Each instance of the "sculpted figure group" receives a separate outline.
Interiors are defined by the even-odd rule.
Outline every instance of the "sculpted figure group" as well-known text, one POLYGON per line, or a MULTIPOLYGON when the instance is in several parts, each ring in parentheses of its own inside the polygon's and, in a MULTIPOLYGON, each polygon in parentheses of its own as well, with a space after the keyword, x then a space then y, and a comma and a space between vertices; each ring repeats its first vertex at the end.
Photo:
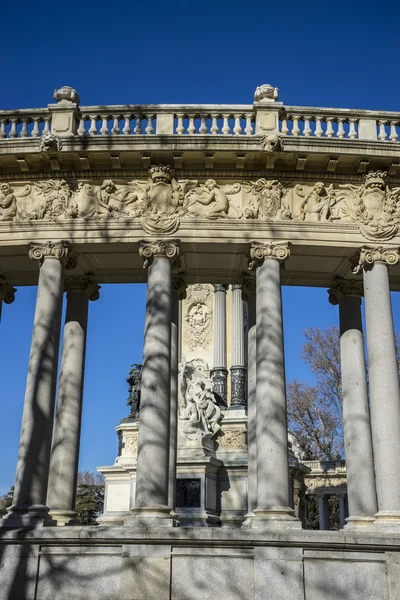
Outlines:
POLYGON ((182 219, 190 221, 201 219, 213 221, 222 219, 255 220, 263 222, 291 220, 297 222, 322 223, 334 223, 338 221, 357 225, 363 236, 372 240, 388 240, 397 235, 400 224, 400 188, 391 188, 386 184, 387 173, 380 171, 369 172, 361 185, 341 184, 334 185, 321 182, 283 185, 279 180, 263 178, 224 185, 211 178, 200 184, 197 180, 176 180, 169 166, 155 166, 150 168, 148 179, 119 182, 108 179, 99 184, 52 179, 27 184, 22 190, 4 182, 0 184, 0 221, 18 221, 35 220, 58 221, 69 219, 99 220, 120 219, 139 219, 145 232, 151 234, 173 234, 179 228, 182 219))

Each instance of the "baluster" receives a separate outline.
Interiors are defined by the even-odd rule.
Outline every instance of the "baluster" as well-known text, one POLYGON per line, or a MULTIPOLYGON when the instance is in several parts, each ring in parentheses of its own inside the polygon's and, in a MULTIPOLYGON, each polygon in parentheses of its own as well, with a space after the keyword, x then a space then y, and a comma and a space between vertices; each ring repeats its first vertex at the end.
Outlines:
POLYGON ((289 132, 289 129, 287 123, 287 119, 285 118, 283 119, 282 120, 281 131, 282 135, 287 136, 289 132))
POLYGON ((31 134, 31 137, 38 137, 40 136, 39 125, 40 117, 34 117, 33 120, 33 126, 31 134))
POLYGON ((11 128, 9 134, 9 138, 16 138, 17 136, 17 119, 15 118, 11 118, 10 120, 11 124, 11 128))
POLYGON ((398 139, 398 135, 396 129, 396 124, 398 124, 394 121, 391 121, 390 124, 390 134, 389 138, 392 142, 396 142, 398 139))
POLYGON ((251 113, 245 115, 246 121, 245 134, 248 135, 253 135, 253 131, 252 122, 253 115, 251 113))
POLYGON ((326 117, 327 126, 326 133, 326 137, 330 138, 334 137, 334 132, 332 124, 334 117, 326 117))
POLYGON ((50 132, 50 126, 51 116, 47 116, 45 117, 44 118, 44 127, 42 133, 42 135, 44 135, 50 132))
POLYGON ((143 133, 141 123, 142 117, 143 116, 139 114, 134 117, 136 118, 134 132, 135 135, 139 135, 143 133))
POLYGON ((119 121, 119 115, 115 115, 117 116, 113 116, 113 125, 111 131, 112 135, 116 135, 120 134, 119 121))
POLYGON ((85 116, 81 116, 78 129, 77 130, 77 134, 80 136, 84 136, 85 134, 85 120, 86 120, 85 116))
POLYGON ((222 134, 225 135, 229 135, 230 133, 230 129, 229 122, 230 114, 223 114, 223 121, 222 134))
POLYGON ((323 137, 323 132, 324 134, 322 127, 322 117, 320 116, 316 116, 315 119, 316 124, 315 135, 317 138, 323 137))
POLYGON ((345 137, 344 120, 344 118, 339 118, 337 119, 338 125, 337 137, 342 139, 343 138, 345 137))
POLYGON ((208 132, 206 121, 207 116, 205 115, 201 115, 201 120, 199 132, 201 134, 207 134, 208 132))
POLYGON ((379 120, 379 132, 378 139, 382 141, 386 140, 387 136, 386 130, 385 129, 386 121, 384 120, 379 120))
POLYGON ((219 115, 214 113, 211 115, 212 119, 212 124, 211 131, 212 135, 216 135, 219 133, 218 122, 219 115))
POLYGON ((180 113, 178 114, 176 114, 177 122, 177 127, 176 131, 177 135, 182 135, 184 132, 184 126, 183 124, 184 114, 180 113))
POLYGON ((356 139, 357 137, 357 133, 355 128, 355 124, 359 121, 355 118, 349 118, 349 133, 348 137, 351 139, 356 139))
POLYGON ((89 131, 89 135, 93 136, 96 135, 97 135, 97 116, 91 116, 90 119, 91 125, 89 131))
POLYGON ((21 119, 21 121, 22 125, 20 133, 20 137, 28 137, 28 131, 27 127, 28 123, 28 118, 25 117, 21 119))
POLYGON ((100 131, 101 135, 108 135, 108 119, 107 115, 102 115, 101 117, 102 121, 102 125, 100 131))
POLYGON ((6 136, 5 128, 6 124, 6 120, 5 119, 1 119, 0 122, 0 139, 5 138, 6 136))
POLYGON ((240 135, 242 131, 241 122, 240 124, 241 114, 234 114, 234 117, 235 121, 233 131, 234 135, 240 135))
POLYGON ((310 137, 312 132, 311 128, 310 127, 310 118, 312 118, 308 116, 304 116, 304 126, 303 135, 306 137, 310 137))
POLYGON ((292 136, 297 137, 298 137, 300 133, 299 122, 299 116, 295 115, 291 118, 293 119, 292 136))
POLYGON ((153 114, 148 114, 150 115, 146 115, 147 121, 147 125, 145 129, 145 131, 147 135, 151 135, 154 134, 154 129, 152 123, 154 116, 153 114))
POLYGON ((131 130, 130 124, 130 120, 131 116, 129 115, 123 115, 124 121, 123 134, 126 135, 130 134, 131 130))
POLYGON ((191 114, 187 116, 189 117, 189 123, 187 133, 190 135, 192 135, 196 133, 196 130, 194 122, 195 116, 196 115, 191 114))

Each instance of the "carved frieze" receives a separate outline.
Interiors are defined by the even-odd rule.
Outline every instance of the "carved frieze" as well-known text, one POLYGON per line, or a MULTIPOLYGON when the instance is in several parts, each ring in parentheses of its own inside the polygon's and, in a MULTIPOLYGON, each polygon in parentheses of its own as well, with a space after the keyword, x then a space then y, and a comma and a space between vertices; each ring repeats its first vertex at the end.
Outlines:
POLYGON ((207 284, 196 284, 187 288, 187 298, 185 306, 184 319, 187 325, 184 330, 184 339, 188 346, 192 351, 197 348, 207 349, 211 341, 212 329, 213 301, 212 286, 207 284))
POLYGON ((218 438, 218 442, 221 447, 229 449, 243 450, 247 450, 247 437, 245 428, 233 428, 231 429, 223 429, 223 434, 218 438))
POLYGON ((105 179, 99 182, 68 180, 61 178, 38 180, 24 185, 4 182, 0 184, 0 221, 45 221, 56 222, 75 219, 99 221, 136 220, 147 234, 163 236, 171 235, 179 229, 181 223, 197 220, 214 221, 232 220, 245 222, 292 222, 294 226, 301 224, 319 224, 334 228, 338 224, 350 224, 356 226, 365 239, 373 241, 387 241, 396 236, 400 228, 400 188, 387 185, 387 172, 375 171, 367 173, 361 185, 303 181, 283 184, 280 180, 263 178, 225 183, 210 178, 202 183, 196 180, 176 179, 170 166, 151 166, 148 179, 130 181, 105 179))

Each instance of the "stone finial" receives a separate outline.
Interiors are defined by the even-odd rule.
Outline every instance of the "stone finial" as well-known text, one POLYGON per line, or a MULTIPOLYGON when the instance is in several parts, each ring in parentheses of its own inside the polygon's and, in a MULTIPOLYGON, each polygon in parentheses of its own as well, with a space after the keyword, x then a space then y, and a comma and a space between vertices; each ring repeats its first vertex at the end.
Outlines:
POLYGON ((249 271, 262 264, 265 259, 274 259, 283 262, 290 256, 289 242, 277 243, 270 242, 266 243, 253 242, 250 247, 249 256, 249 271))
POLYGON ((279 95, 279 91, 277 87, 273 87, 272 85, 268 84, 264 84, 257 87, 254 94, 254 102, 274 102, 278 99, 279 95))
POLYGON ((397 264, 400 259, 399 249, 397 248, 371 247, 365 246, 360 248, 357 254, 352 261, 353 265, 353 273, 358 274, 363 269, 371 269, 375 263, 379 263, 387 265, 389 267, 397 264))
POLYGON ((2 277, 0 277, 0 301, 6 302, 4 303, 7 304, 11 304, 13 301, 14 303, 16 288, 12 287, 6 279, 2 277))
POLYGON ((76 276, 72 277, 65 280, 64 287, 64 291, 68 292, 71 291, 78 291, 86 294, 91 302, 99 299, 100 294, 99 293, 100 287, 91 275, 87 275, 83 277, 76 276))
POLYGON ((55 99, 57 103, 61 103, 66 105, 71 104, 79 104, 80 100, 79 96, 76 90, 69 86, 63 86, 60 88, 54 90, 53 98, 55 99))
POLYGON ((363 286, 361 281, 353 280, 345 280, 337 279, 329 289, 328 288, 329 302, 334 305, 339 304, 341 298, 348 296, 355 296, 359 298, 363 295, 363 286))
POLYGON ((143 266, 145 269, 150 265, 154 258, 158 256, 162 256, 168 258, 174 263, 179 257, 179 244, 180 240, 170 240, 166 241, 162 240, 150 240, 152 241, 140 240, 139 255, 144 259, 143 266))
POLYGON ((48 242, 41 243, 31 242, 29 250, 29 258, 40 261, 41 264, 45 258, 53 258, 64 261, 68 256, 71 250, 71 246, 70 242, 66 241, 62 241, 58 242, 46 241, 48 242))

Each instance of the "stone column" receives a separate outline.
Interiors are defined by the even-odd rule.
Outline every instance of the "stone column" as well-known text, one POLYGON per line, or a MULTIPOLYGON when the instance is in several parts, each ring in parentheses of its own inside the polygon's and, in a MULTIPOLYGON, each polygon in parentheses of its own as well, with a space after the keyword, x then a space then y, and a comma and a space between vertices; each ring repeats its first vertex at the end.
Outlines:
POLYGON ((362 286, 360 282, 349 280, 339 280, 328 291, 331 304, 339 304, 341 368, 342 391, 343 399, 344 439, 345 446, 349 513, 346 528, 365 527, 373 523, 377 510, 377 506, 369 409, 361 313, 361 305, 362 286))
POLYGON ((174 277, 172 281, 172 313, 171 336, 171 369, 170 434, 169 465, 169 481, 168 504, 174 512, 176 508, 176 481, 177 459, 178 429, 178 371, 180 340, 180 301, 186 297, 186 285, 182 279, 178 277, 174 277))
POLYGON ((242 288, 242 284, 232 284, 232 366, 230 370, 231 374, 231 400, 230 409, 244 409, 246 406, 246 374, 244 350, 244 320, 243 309, 242 288))
POLYGON ((53 521, 58 525, 65 525, 71 523, 76 516, 75 507, 80 439, 85 362, 88 313, 88 302, 99 299, 99 287, 91 277, 72 277, 65 281, 65 289, 67 293, 67 304, 65 320, 57 404, 50 467, 47 501, 53 521))
POLYGON ((147 289, 145 331, 141 392, 140 425, 139 430, 135 506, 133 511, 134 519, 126 519, 126 523, 151 526, 173 526, 175 522, 171 514, 171 508, 168 504, 169 478, 171 364, 171 308, 172 262, 179 256, 179 247, 176 240, 168 241, 143 241, 140 245, 139 252, 148 270, 148 284, 147 289))
POLYGON ((0 322, 1 320, 2 310, 2 306, 3 302, 6 304, 10 304, 14 302, 16 289, 10 285, 8 281, 4 278, 0 276, 0 322))
POLYGON ((256 415, 256 291, 255 278, 253 277, 245 280, 243 287, 243 293, 247 296, 248 308, 248 362, 247 385, 247 412, 248 416, 247 431, 248 453, 248 511, 250 517, 257 505, 257 469, 256 426, 257 422, 256 415))
POLYGON ((48 510, 46 499, 53 424, 59 345, 64 279, 64 264, 70 249, 69 242, 47 242, 42 244, 32 243, 28 254, 31 258, 39 261, 40 267, 36 305, 28 373, 26 388, 13 504, 4 520, 4 525, 19 526, 41 524, 48 518, 48 510))
POLYGON ((227 285, 217 284, 214 287, 214 363, 212 373, 215 391, 225 404, 227 401, 227 361, 226 338, 226 299, 227 285))
POLYGON ((262 243, 253 243, 250 248, 250 267, 256 267, 256 333, 257 375, 256 400, 257 422, 256 432, 257 436, 257 507, 254 511, 253 527, 288 528, 301 528, 301 524, 290 507, 287 424, 283 338, 282 309, 280 273, 281 263, 289 257, 289 249, 287 244, 262 243))
POLYGON ((391 528, 395 531, 400 531, 400 471, 398 467, 398 458, 400 454, 400 394, 395 342, 389 284, 388 267, 399 262, 399 249, 391 249, 363 247, 359 250, 358 263, 353 272, 363 271, 365 303, 369 379, 371 422, 377 495, 378 506, 375 527, 391 528))
POLYGON ((319 517, 319 530, 330 530, 329 510, 328 501, 328 497, 324 494, 318 495, 319 517))
POLYGON ((346 497, 342 494, 338 496, 339 502, 339 526, 341 530, 345 527, 346 519, 345 498, 346 497))

